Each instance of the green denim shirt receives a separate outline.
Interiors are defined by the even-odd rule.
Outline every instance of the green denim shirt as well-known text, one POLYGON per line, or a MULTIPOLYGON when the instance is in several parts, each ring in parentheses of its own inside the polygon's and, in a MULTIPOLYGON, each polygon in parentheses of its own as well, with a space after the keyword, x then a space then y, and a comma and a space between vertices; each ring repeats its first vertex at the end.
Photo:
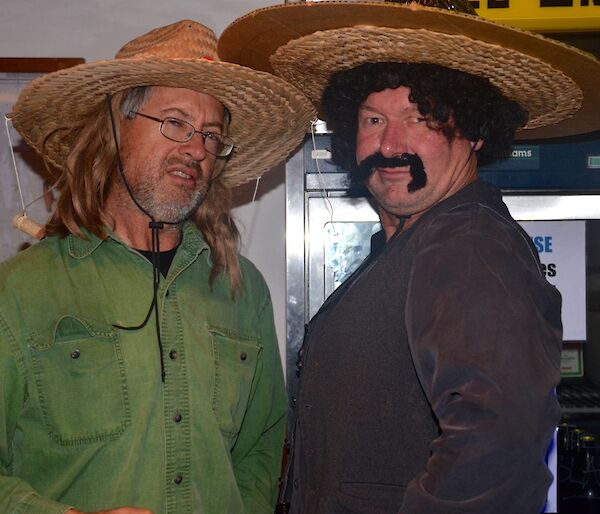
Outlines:
POLYGON ((141 255, 112 236, 103 241, 91 235, 88 241, 74 236, 48 238, 0 265, 0 513, 62 514, 71 506, 83 511, 98 511, 126 505, 147 508, 158 514, 273 513, 279 475, 287 403, 268 289, 257 269, 241 257, 244 289, 233 301, 227 276, 219 276, 210 289, 210 253, 202 235, 192 223, 184 224, 182 240, 166 279, 161 280, 158 299, 166 379, 162 384, 154 314, 143 329, 123 330, 114 327, 140 325, 152 302, 152 265, 141 255))

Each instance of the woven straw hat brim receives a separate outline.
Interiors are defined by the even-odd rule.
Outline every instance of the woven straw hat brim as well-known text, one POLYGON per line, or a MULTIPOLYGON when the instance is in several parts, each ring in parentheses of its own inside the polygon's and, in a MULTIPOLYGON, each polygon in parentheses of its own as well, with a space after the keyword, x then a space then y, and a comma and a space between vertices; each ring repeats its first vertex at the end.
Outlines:
POLYGON ((231 122, 228 133, 235 142, 235 148, 225 167, 222 178, 228 186, 233 187, 258 177, 286 158, 301 142, 315 114, 314 108, 305 96, 282 79, 273 75, 228 63, 197 59, 152 59, 116 59, 85 64, 43 76, 31 82, 22 92, 10 115, 16 128, 28 143, 58 168, 63 168, 73 142, 74 135, 70 129, 91 113, 101 103, 106 103, 106 96, 131 87, 147 85, 187 88, 207 93, 221 101, 231 113, 231 122))
POLYGON ((366 62, 388 61, 433 63, 489 78, 506 96, 519 102, 531 114, 527 126, 516 135, 521 139, 536 139, 585 133, 600 129, 600 117, 596 114, 600 108, 600 62, 591 55, 559 42, 535 34, 470 15, 420 5, 373 2, 320 2, 282 5, 256 10, 235 21, 222 33, 218 46, 219 55, 223 59, 259 70, 273 71, 298 87, 318 106, 324 89, 334 71, 351 68, 366 62))

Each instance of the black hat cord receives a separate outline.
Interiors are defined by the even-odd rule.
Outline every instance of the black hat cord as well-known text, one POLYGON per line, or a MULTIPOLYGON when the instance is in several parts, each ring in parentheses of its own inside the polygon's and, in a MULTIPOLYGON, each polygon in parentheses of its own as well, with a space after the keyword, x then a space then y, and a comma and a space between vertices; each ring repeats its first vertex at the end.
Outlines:
POLYGON ((152 232, 151 257, 153 269, 153 295, 152 302, 144 320, 141 324, 134 326, 124 326, 113 323, 113 327, 120 329, 129 331, 138 330, 145 327, 153 311, 154 311, 158 346, 160 354, 161 379, 164 384, 166 374, 165 371, 163 346, 161 337, 158 304, 158 292, 160 281, 160 243, 159 230, 163 229, 165 224, 175 225, 175 222, 157 221, 153 217, 138 201, 135 197, 131 189, 125 176, 122 164, 111 101, 111 95, 106 96, 111 123, 112 133, 116 149, 117 167, 120 175, 125 185, 129 195, 137 207, 142 212, 150 219, 149 226, 152 232))

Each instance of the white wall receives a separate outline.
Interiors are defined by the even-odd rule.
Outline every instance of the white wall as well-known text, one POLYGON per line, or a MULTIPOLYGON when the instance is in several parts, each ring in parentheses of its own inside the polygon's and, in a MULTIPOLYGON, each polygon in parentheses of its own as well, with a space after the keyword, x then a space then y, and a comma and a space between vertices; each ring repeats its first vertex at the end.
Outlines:
MULTIPOLYGON (((186 18, 194 19, 212 28, 218 36, 227 25, 236 18, 255 8, 271 5, 278 2, 265 0, 34 0, 0 0, 0 57, 83 57, 87 62, 111 58, 124 43, 153 28, 186 18)), ((264 275, 271 290, 280 345, 283 356, 285 345, 285 219, 284 176, 282 167, 262 177, 260 182, 256 201, 250 204, 254 191, 254 184, 239 190, 237 197, 238 206, 234 213, 239 223, 243 239, 242 252, 252 260, 264 275)), ((12 171, 3 169, 0 173, 8 173, 12 171)))

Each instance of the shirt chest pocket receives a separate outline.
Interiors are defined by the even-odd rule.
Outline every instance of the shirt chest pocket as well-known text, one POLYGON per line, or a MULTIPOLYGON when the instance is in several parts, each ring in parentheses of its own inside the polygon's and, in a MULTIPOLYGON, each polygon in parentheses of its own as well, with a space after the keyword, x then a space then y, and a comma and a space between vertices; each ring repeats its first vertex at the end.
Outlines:
POLYGON ((53 329, 33 339, 30 345, 35 383, 43 422, 50 436, 59 444, 68 445, 92 443, 117 438, 122 434, 130 420, 124 365, 118 335, 113 327, 66 315, 58 321, 53 329))
POLYGON ((212 406, 220 428, 223 433, 230 436, 235 436, 239 431, 251 394, 252 387, 257 370, 261 346, 256 339, 242 337, 225 330, 209 327, 212 344, 215 370, 215 376, 212 406))

